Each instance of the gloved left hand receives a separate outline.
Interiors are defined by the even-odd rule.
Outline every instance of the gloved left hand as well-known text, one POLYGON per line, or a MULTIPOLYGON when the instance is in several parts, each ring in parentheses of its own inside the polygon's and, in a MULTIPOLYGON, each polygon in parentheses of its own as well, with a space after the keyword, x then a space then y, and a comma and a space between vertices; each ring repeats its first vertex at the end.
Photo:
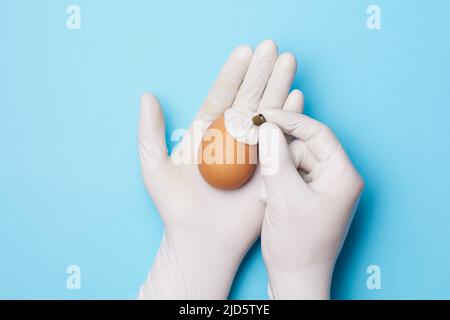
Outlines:
POLYGON ((278 55, 276 45, 271 41, 264 41, 259 45, 254 54, 249 46, 242 46, 234 50, 226 63, 189 131, 175 149, 170 157, 167 153, 164 122, 160 105, 154 96, 146 93, 142 98, 141 115, 139 133, 139 149, 143 177, 147 188, 159 212, 165 227, 164 236, 156 259, 145 283, 141 287, 139 298, 144 299, 226 299, 236 271, 243 257, 260 233, 264 212, 264 205, 259 201, 261 177, 257 172, 250 181, 240 188, 232 191, 224 191, 212 188, 203 180, 194 161, 204 131, 210 123, 231 107, 248 108, 253 111, 280 108, 294 112, 299 110, 304 96, 297 90, 289 92, 296 69, 296 59, 290 54, 278 55))

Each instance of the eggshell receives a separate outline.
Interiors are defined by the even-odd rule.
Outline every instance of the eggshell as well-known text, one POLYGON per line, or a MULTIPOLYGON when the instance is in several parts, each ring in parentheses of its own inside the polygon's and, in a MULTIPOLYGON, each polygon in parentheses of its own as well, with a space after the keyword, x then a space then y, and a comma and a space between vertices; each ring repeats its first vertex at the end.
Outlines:
POLYGON ((257 162, 257 145, 248 145, 235 140, 227 131, 224 124, 224 117, 223 115, 211 124, 203 136, 199 150, 198 158, 199 162, 198 167, 201 174, 206 181, 212 186, 219 189, 230 190, 238 188, 248 181, 255 171, 257 162))

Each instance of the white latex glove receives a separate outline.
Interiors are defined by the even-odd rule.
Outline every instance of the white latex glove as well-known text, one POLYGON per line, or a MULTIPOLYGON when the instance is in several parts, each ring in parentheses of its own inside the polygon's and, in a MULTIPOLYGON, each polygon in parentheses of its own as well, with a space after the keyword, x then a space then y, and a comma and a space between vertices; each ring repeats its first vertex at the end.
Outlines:
POLYGON ((274 110, 263 112, 267 122, 260 128, 259 152, 261 171, 266 187, 266 208, 261 237, 263 255, 269 277, 269 296, 274 299, 328 299, 333 268, 361 193, 363 189, 363 181, 349 159, 341 145, 328 127, 302 114, 274 110), (288 145, 283 132, 297 139, 288 145))
POLYGON ((166 227, 157 257, 145 282, 141 287, 139 298, 144 299, 226 299, 235 273, 243 257, 259 235, 264 213, 264 205, 259 200, 261 180, 258 172, 241 188, 231 191, 221 191, 210 186, 202 179, 195 161, 202 134, 211 122, 217 118, 229 108, 248 108, 253 111, 284 107, 285 110, 298 111, 302 103, 303 95, 297 90, 289 92, 296 69, 296 59, 290 54, 278 55, 276 45, 271 41, 264 41, 259 45, 254 54, 249 46, 242 46, 234 50, 224 66, 218 78, 197 115, 193 125, 169 157, 167 153, 163 116, 158 101, 151 95, 147 94, 142 97, 141 115, 139 134, 139 150, 144 181, 166 227))

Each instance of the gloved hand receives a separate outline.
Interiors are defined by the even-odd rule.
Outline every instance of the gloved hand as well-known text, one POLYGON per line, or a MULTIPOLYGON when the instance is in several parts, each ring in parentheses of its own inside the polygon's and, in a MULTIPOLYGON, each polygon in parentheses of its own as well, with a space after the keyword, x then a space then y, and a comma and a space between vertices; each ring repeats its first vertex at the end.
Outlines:
POLYGON ((144 299, 226 299, 236 271, 243 257, 259 235, 264 213, 264 205, 259 200, 261 180, 258 172, 241 188, 231 191, 224 191, 212 188, 201 177, 196 162, 198 149, 203 133, 211 122, 217 118, 229 108, 248 108, 253 111, 280 108, 291 111, 298 111, 302 103, 303 95, 297 90, 289 92, 296 69, 296 59, 290 54, 278 55, 276 45, 271 41, 263 41, 253 54, 251 47, 243 46, 235 49, 227 61, 214 85, 197 115, 194 123, 169 157, 167 153, 163 116, 158 101, 152 95, 146 94, 142 97, 142 101, 139 134, 139 151, 144 182, 159 212, 165 226, 164 235, 156 258, 146 281, 141 287, 139 298, 144 299))
POLYGON ((263 111, 267 122, 259 129, 259 152, 261 171, 266 187, 266 208, 261 237, 263 255, 269 277, 269 296, 274 299, 328 299, 333 268, 361 193, 363 189, 363 181, 349 159, 341 145, 328 127, 302 114, 286 112, 278 110, 263 111), (297 138, 288 145, 283 133, 297 138))

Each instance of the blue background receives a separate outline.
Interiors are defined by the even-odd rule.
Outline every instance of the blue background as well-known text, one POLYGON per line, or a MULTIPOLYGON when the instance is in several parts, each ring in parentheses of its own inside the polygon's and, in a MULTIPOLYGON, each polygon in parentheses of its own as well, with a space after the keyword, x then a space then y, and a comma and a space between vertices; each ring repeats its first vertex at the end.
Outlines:
MULTIPOLYGON (((165 110, 168 132, 180 127, 187 127, 230 51, 239 44, 247 43, 254 46, 266 38, 275 39, 281 51, 291 51, 299 58, 299 70, 294 82, 306 95, 306 113, 330 125, 341 140, 366 182, 366 189, 334 274, 332 296, 340 299, 450 298, 450 216, 450 147, 450 40, 448 23, 449 1, 328 0, 302 1, 166 1, 74 1, 81 9, 81 30, 67 30, 66 25, 68 1, 34 1, 2 0, 0 8, 0 298, 119 298, 130 299, 135 297, 156 252, 162 232, 162 225, 141 180, 136 147, 136 135, 140 93, 151 90, 159 97, 165 110), (373 3, 380 5, 382 14, 382 31, 372 31, 366 28, 366 8, 373 3), (82 287, 79 291, 66 289, 66 267, 72 264, 80 265, 82 274, 82 287), (382 273, 382 290, 368 290, 366 268, 372 264, 380 265, 382 273)), ((239 271, 230 298, 267 298, 265 271, 258 244, 252 250, 239 271)))

